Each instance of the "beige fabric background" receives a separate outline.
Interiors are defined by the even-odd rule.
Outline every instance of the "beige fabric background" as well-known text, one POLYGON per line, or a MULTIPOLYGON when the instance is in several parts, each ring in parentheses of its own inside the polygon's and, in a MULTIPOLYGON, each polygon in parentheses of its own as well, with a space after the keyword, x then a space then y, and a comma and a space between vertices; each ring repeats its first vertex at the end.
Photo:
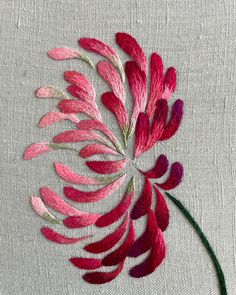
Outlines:
MULTIPOLYGON (((235 118, 236 74, 235 69, 236 9, 234 0, 201 0, 197 1, 175 0, 168 1, 160 0, 101 1, 95 0, 54 0, 48 1, 40 0, 26 1, 0 0, 0 53, 1 147, 0 160, 1 194, 0 205, 1 227, 0 268, 1 280, 0 295, 93 294, 120 294, 211 295, 219 294, 218 287, 213 267, 197 236, 174 206, 169 203, 171 211, 171 222, 166 234, 168 249, 168 256, 165 262, 154 274, 139 280, 132 279, 127 274, 128 269, 136 263, 132 260, 128 260, 125 269, 117 280, 102 286, 92 286, 83 282, 80 271, 72 267, 66 258, 80 254, 81 245, 71 246, 54 245, 42 238, 38 230, 45 223, 32 212, 29 203, 29 195, 38 193, 39 186, 48 185, 60 193, 64 183, 55 174, 52 167, 53 161, 58 160, 66 163, 78 171, 86 173, 77 156, 63 152, 49 154, 28 162, 22 161, 22 154, 26 146, 32 142, 50 139, 53 135, 70 125, 59 125, 43 130, 37 129, 37 121, 46 112, 55 109, 55 101, 40 101, 34 98, 34 89, 45 84, 57 85, 63 88, 66 85, 62 78, 63 71, 67 69, 80 70, 88 75, 95 84, 99 96, 106 88, 99 78, 85 64, 75 61, 57 63, 47 58, 46 53, 48 49, 64 45, 76 48, 78 38, 84 36, 95 37, 114 45, 114 32, 125 31, 134 35, 139 41, 148 55, 155 50, 163 56, 166 66, 174 65, 178 71, 178 88, 174 98, 182 97, 185 102, 185 116, 181 130, 176 137, 140 158, 138 165, 146 168, 151 166, 160 152, 165 152, 171 161, 181 161, 185 167, 185 178, 183 184, 173 192, 189 209, 199 222, 215 249, 225 272, 229 295, 236 295, 235 242, 235 180, 236 156, 235 151, 236 137, 235 118)), ((116 196, 98 206, 84 206, 84 210, 103 210, 112 208, 123 192, 119 192, 116 196)), ((114 121, 105 111, 104 116, 114 132, 119 131, 114 121)), ((85 228, 81 233, 96 233, 95 239, 105 233, 97 233, 97 229, 85 228)), ((141 181, 137 178, 137 186, 140 190, 141 181)), ((75 234, 64 229, 60 232, 75 234)), ((142 226, 136 223, 138 232, 142 226)))

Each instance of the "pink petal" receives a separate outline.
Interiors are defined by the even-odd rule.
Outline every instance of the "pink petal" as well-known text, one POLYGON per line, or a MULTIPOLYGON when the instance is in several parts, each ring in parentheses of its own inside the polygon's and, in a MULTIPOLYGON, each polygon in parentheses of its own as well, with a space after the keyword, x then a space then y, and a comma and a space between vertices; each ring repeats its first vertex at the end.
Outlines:
POLYGON ((163 176, 167 171, 169 164, 167 157, 164 155, 160 155, 157 160, 154 167, 150 170, 146 172, 140 171, 144 174, 143 175, 149 178, 159 178, 163 176))
POLYGON ((136 158, 141 154, 142 154, 145 149, 148 139, 150 132, 150 125, 148 116, 144 113, 139 113, 139 115, 137 121, 135 132, 135 150, 134 157, 136 158))
POLYGON ((119 178, 115 180, 115 181, 104 187, 95 191, 83 191, 70 187, 65 186, 64 189, 64 193, 67 198, 77 202, 87 203, 99 201, 108 197, 112 194, 117 190, 119 189, 125 178, 125 174, 119 178))
POLYGON ((38 142, 40 143, 36 143, 32 144, 25 149, 23 157, 24 160, 31 160, 31 159, 48 152, 53 151, 53 148, 51 148, 49 143, 48 143, 38 142))
POLYGON ((122 102, 114 93, 110 92, 107 92, 103 94, 101 99, 102 99, 103 104, 114 114, 116 118, 118 123, 123 131, 126 132, 127 132, 129 125, 129 120, 127 111, 123 103, 122 102))
POLYGON ((150 274, 155 271, 156 268, 161 264, 164 259, 166 255, 166 249, 164 237, 162 232, 160 228, 158 228, 156 237, 155 242, 152 247, 151 251, 148 257, 140 264, 133 267, 129 272, 132 277, 139 278, 150 274))
POLYGON ((98 179, 87 177, 77 174, 71 170, 68 166, 64 164, 59 162, 55 162, 54 165, 56 171, 59 176, 66 181, 75 184, 83 184, 88 185, 95 184, 99 184, 101 183, 98 179))
POLYGON ((63 100, 58 104, 58 108, 59 108, 61 112, 68 114, 79 113, 83 113, 91 117, 92 118, 99 120, 101 120, 101 116, 100 113, 96 107, 93 106, 95 105, 89 102, 74 100, 63 100))
POLYGON ((123 268, 124 264, 124 261, 122 261, 118 267, 113 271, 109 272, 94 272, 86 273, 83 277, 83 279, 87 282, 91 284, 102 284, 107 283, 111 281, 117 277, 121 272, 123 268))
POLYGON ((157 100, 162 98, 163 89, 163 85, 164 73, 163 74, 164 68, 162 60, 162 59, 158 54, 154 52, 151 56, 150 68, 151 74, 150 94, 149 96, 147 109, 147 113, 150 118, 152 117, 154 113, 157 100))
POLYGON ((137 118, 140 112, 145 112, 146 103, 147 97, 147 85, 146 76, 145 74, 139 67, 135 62, 126 62, 125 69, 130 88, 133 95, 134 102, 133 111, 131 118, 131 132, 135 127, 137 118))
POLYGON ((73 244, 81 241, 90 237, 91 237, 91 235, 78 238, 73 238, 67 237, 58 233, 50 228, 48 227, 42 227, 41 230, 41 232, 45 238, 53 242, 61 244, 73 244))
POLYGON ((164 79, 163 84, 164 82, 164 91, 162 97, 163 99, 167 99, 168 100, 171 96, 174 91, 175 91, 176 87, 176 72, 175 68, 171 67, 172 68, 167 69, 164 79))
POLYGON ((96 133, 91 131, 77 130, 67 130, 69 131, 65 131, 57 135, 53 138, 53 142, 56 143, 67 143, 72 142, 91 141, 97 141, 104 142, 104 140, 101 136, 96 133))
POLYGON ((127 190, 123 198, 119 204, 113 209, 107 213, 101 216, 95 223, 97 227, 105 227, 112 224, 117 221, 120 217, 124 215, 125 211, 126 213, 131 204, 132 200, 134 196, 134 182, 133 177, 129 182, 127 190))
POLYGON ((61 213, 65 215, 72 216, 76 216, 85 215, 85 217, 87 217, 91 216, 92 218, 95 217, 100 217, 100 214, 92 214, 81 211, 71 206, 67 203, 59 196, 53 191, 50 188, 44 187, 40 189, 40 193, 42 198, 47 205, 56 211, 61 213))
POLYGON ((119 153, 112 149, 104 145, 98 144, 90 144, 81 149, 79 155, 83 158, 88 158, 92 156, 100 154, 104 154, 119 155, 119 153))
POLYGON ((90 169, 100 174, 110 174, 115 173, 119 171, 124 169, 128 161, 129 160, 123 159, 125 160, 115 161, 87 161, 86 164, 90 169))
POLYGON ((172 164, 171 169, 169 176, 166 181, 160 184, 158 182, 156 185, 164 190, 170 190, 174 188, 180 184, 183 178, 184 172, 183 166, 181 163, 177 162, 176 162, 172 164))
POLYGON ((161 230, 164 231, 165 231, 169 224, 169 210, 166 202, 165 199, 162 194, 154 184, 154 188, 156 192, 156 195, 157 199, 155 212, 157 223, 161 230))
POLYGON ((147 62, 146 58, 142 49, 135 39, 130 35, 126 33, 120 32, 121 33, 116 33, 116 41, 118 45, 122 48, 124 52, 128 54, 139 66, 144 73, 147 73, 147 62))
POLYGON ((132 219, 131 221, 130 219, 130 226, 129 231, 124 242, 120 245, 117 249, 110 253, 102 259, 102 265, 107 266, 117 265, 118 264, 122 262, 126 257, 127 256, 130 249, 134 242, 135 236, 135 232, 132 219))
POLYGON ((76 267, 80 269, 84 269, 88 270, 97 269, 101 267, 101 260, 99 259, 89 258, 77 257, 73 257, 69 259, 72 264, 76 267))
POLYGON ((58 60, 64 60, 69 59, 76 58, 80 57, 81 53, 76 50, 70 48, 64 47, 60 47, 62 48, 55 48, 48 51, 48 56, 53 59, 58 60))
POLYGON ((137 257, 148 251, 151 248, 155 241, 158 229, 155 215, 151 209, 148 209, 148 217, 145 231, 143 233, 133 244, 130 250, 128 255, 131 257, 137 257))
POLYGON ((114 247, 121 239, 123 236, 126 230, 129 220, 130 220, 128 214, 125 220, 115 231, 108 235, 104 238, 96 242, 88 244, 84 248, 87 252, 94 253, 99 254, 97 253, 102 253, 107 251, 114 247))
POLYGON ((75 123, 78 123, 79 121, 77 117, 75 115, 71 114, 66 114, 59 112, 50 112, 43 116, 38 125, 41 129, 42 128, 55 124, 53 123, 59 122, 63 120, 69 120, 75 123))
POLYGON ((161 137, 160 140, 166 140, 172 137, 177 131, 180 126, 182 120, 183 114, 183 108, 184 104, 182 100, 178 99, 179 100, 176 100, 172 107, 171 116, 167 125, 166 125, 161 137))
POLYGON ((49 98, 64 99, 68 99, 67 95, 61 90, 52 86, 45 86, 37 89, 35 93, 36 97, 41 98, 49 98))
POLYGON ((98 214, 94 215, 88 214, 88 216, 87 217, 85 213, 84 215, 78 216, 70 216, 63 220, 63 223, 66 227, 71 228, 80 228, 95 224, 95 223, 101 215, 98 214))
POLYGON ((146 178, 144 188, 139 198, 136 202, 132 210, 131 214, 131 218, 133 219, 137 219, 146 214, 151 206, 152 202, 152 187, 150 182, 148 178, 146 178))
POLYGON ((125 93, 124 86, 123 84, 120 76, 115 69, 109 62, 105 61, 100 61, 97 67, 98 69, 98 71, 102 77, 108 84, 111 88, 114 94, 121 100, 124 105, 125 101, 125 93))

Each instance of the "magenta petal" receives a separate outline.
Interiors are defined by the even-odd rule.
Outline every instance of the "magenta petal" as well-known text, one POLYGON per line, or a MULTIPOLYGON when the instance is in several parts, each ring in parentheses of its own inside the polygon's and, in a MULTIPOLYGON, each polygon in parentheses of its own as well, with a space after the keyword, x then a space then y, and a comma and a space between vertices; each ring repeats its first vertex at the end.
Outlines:
POLYGON ((159 178, 163 176, 167 171, 169 164, 167 157, 164 155, 160 155, 157 160, 155 166, 150 170, 145 172, 141 171, 143 174, 145 176, 149 178, 159 178))
POLYGON ((93 214, 95 215, 87 214, 89 215, 83 214, 85 215, 77 216, 70 216, 63 220, 63 223, 66 227, 71 228, 80 228, 95 224, 95 223, 98 219, 101 216, 98 214, 93 214))
POLYGON ((124 169, 128 161, 129 160, 123 159, 125 160, 115 161, 87 161, 86 164, 90 169, 100 174, 110 174, 115 173, 119 171, 124 169))
POLYGON ((104 155, 108 154, 113 155, 119 155, 119 153, 115 151, 115 150, 108 147, 104 145, 100 144, 90 144, 81 149, 79 155, 83 158, 87 158, 91 157, 95 155, 103 154, 104 155))
POLYGON ((97 269, 101 267, 101 261, 100 259, 90 258, 77 257, 73 257, 69 259, 69 260, 74 266, 80 269, 84 269, 88 270, 97 269))
POLYGON ((183 166, 181 163, 177 162, 176 162, 172 164, 169 176, 165 182, 161 183, 156 183, 156 185, 164 190, 170 190, 174 188, 180 184, 183 178, 184 172, 183 166))
POLYGON ((150 134, 150 125, 148 116, 144 113, 139 113, 136 126, 135 133, 135 152, 134 154, 135 158, 136 158, 145 151, 146 143, 147 145, 148 138, 150 134))
POLYGON ((157 197, 156 203, 156 207, 155 212, 157 223, 161 230, 164 231, 165 231, 169 224, 169 210, 165 199, 162 194, 154 184, 154 188, 156 193, 156 199, 157 197))

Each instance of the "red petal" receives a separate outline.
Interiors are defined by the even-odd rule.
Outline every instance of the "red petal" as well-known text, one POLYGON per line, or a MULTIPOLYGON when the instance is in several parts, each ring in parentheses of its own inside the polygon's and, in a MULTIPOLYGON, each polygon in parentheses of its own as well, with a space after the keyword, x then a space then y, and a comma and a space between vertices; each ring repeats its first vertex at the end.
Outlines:
POLYGON ((87 217, 85 213, 84 215, 78 216, 73 216, 67 217, 67 218, 63 220, 63 223, 66 227, 71 228, 79 228, 84 227, 95 224, 95 223, 101 215, 97 214, 98 215, 93 215, 89 214, 87 217))
POLYGON ((163 176, 166 172, 168 168, 169 163, 167 157, 164 155, 160 155, 157 160, 155 166, 150 170, 146 172, 140 171, 144 174, 143 175, 149 178, 159 178, 163 176))
POLYGON ((126 257, 127 256, 130 249, 133 244, 135 236, 134 225, 133 227, 133 222, 134 221, 130 220, 130 226, 129 231, 125 240, 117 249, 110 253, 102 259, 102 265, 106 266, 110 266, 118 264, 122 262, 126 257))
POLYGON ((147 113, 150 118, 152 117, 154 113, 157 100, 162 98, 163 89, 163 85, 164 73, 163 75, 164 68, 163 64, 162 59, 158 54, 154 52, 151 56, 150 66, 151 76, 150 95, 148 101, 147 113))
POLYGON ((183 108, 184 104, 182 100, 178 99, 179 100, 176 100, 172 107, 171 116, 169 121, 164 130, 160 139, 161 140, 166 140, 172 137, 177 131, 181 123, 183 115, 183 108))
POLYGON ((124 105, 125 99, 125 93, 124 86, 121 79, 120 75, 117 72, 113 66, 113 65, 106 61, 100 61, 98 65, 98 71, 102 77, 108 84, 111 88, 113 92, 122 102, 124 105))
POLYGON ((108 235, 104 238, 96 242, 87 245, 83 248, 88 252, 92 253, 96 253, 96 254, 105 252, 109 250, 120 241, 120 240, 123 236, 126 230, 129 219, 130 220, 128 216, 127 216, 124 222, 112 233, 108 235))
POLYGON ((155 185, 154 188, 156 192, 156 195, 157 199, 155 212, 157 223, 161 230, 164 231, 165 231, 169 224, 169 210, 166 202, 165 199, 162 194, 155 185))
POLYGON ((101 267, 101 260, 99 259, 89 258, 77 257, 73 257, 69 259, 72 264, 76 267, 80 269, 87 269, 85 270, 97 269, 101 267))
POLYGON ((103 284, 111 281, 117 277, 121 272, 123 268, 124 264, 124 260, 114 271, 108 272, 96 272, 86 273, 83 277, 83 279, 87 282, 91 284, 103 284))
POLYGON ((73 142, 90 141, 94 140, 95 141, 99 141, 104 142, 104 140, 101 136, 96 133, 91 131, 77 130, 67 130, 69 131, 65 131, 57 135, 53 138, 53 142, 56 143, 66 143, 73 142))
POLYGON ((75 58, 80 57, 81 53, 76 50, 70 48, 64 47, 60 47, 62 48, 55 48, 48 51, 48 53, 47 53, 50 58, 57 60, 62 60, 71 59, 75 58))
POLYGON ((182 163, 176 162, 172 164, 170 173, 168 179, 164 182, 160 184, 158 182, 156 185, 164 190, 170 190, 174 188, 180 184, 183 178, 184 171, 182 163))
POLYGON ((176 87, 176 72, 175 68, 172 67, 168 69, 167 70, 165 74, 164 81, 164 91, 162 97, 163 99, 167 99, 168 100, 171 96, 174 91, 175 91, 176 87))
POLYGON ((63 120, 69 120, 75 123, 78 123, 79 120, 78 119, 75 115, 71 114, 66 114, 59 112, 48 112, 50 113, 45 114, 40 121, 38 125, 41 128, 43 128, 51 125, 55 123, 59 122, 63 120))
POLYGON ((131 218, 133 219, 137 219, 146 214, 152 203, 152 187, 150 182, 148 178, 146 178, 144 188, 139 198, 136 202, 131 213, 131 218))
POLYGON ((129 182, 127 190, 123 198, 119 204, 113 209, 109 212, 101 216, 96 222, 96 226, 101 227, 105 227, 114 223, 115 222, 127 211, 131 204, 134 194, 134 184, 133 177, 129 182))
POLYGON ((49 143, 48 143, 38 142, 40 143, 36 143, 32 144, 25 149, 23 157, 24 160, 31 160, 31 159, 36 157, 42 154, 49 152, 53 150, 54 149, 50 147, 49 143))
POLYGON ((166 255, 166 248, 164 238, 162 231, 158 228, 156 237, 155 242, 152 248, 149 256, 140 264, 134 267, 130 270, 130 275, 133 277, 139 278, 150 274, 155 271, 156 268, 161 264, 164 259, 166 255))
POLYGON ((117 121, 121 128, 122 129, 125 131, 128 129, 129 122, 127 110, 126 109, 122 102, 114 93, 110 92, 107 92, 103 94, 101 98, 103 103, 116 117, 117 121))
POLYGON ((53 242, 61 244, 71 244, 79 242, 87 238, 91 237, 91 234, 90 236, 86 236, 78 238, 73 238, 67 237, 58 233, 50 228, 48 227, 42 227, 41 230, 41 232, 45 238, 53 242))
POLYGON ((119 171, 124 169, 128 161, 129 160, 123 159, 125 160, 115 161, 87 161, 86 164, 90 169, 100 174, 110 174, 115 173, 119 171))
POLYGON ((134 104, 133 111, 131 119, 131 128, 133 129, 135 126, 137 118, 140 112, 145 112, 146 103, 147 95, 147 84, 146 77, 145 73, 141 70, 135 62, 126 62, 125 69, 131 91, 133 95, 134 100, 134 104))
POLYGON ((148 209, 148 218, 146 228, 142 235, 136 240, 135 241, 131 248, 129 252, 129 256, 132 257, 137 257, 150 249, 154 243, 156 238, 157 232, 158 229, 155 215, 151 209, 148 209))
POLYGON ((138 64, 142 71, 144 71, 146 74, 147 72, 147 62, 146 58, 142 49, 135 39, 130 35, 126 33, 122 33, 122 32, 116 34, 116 40, 117 44, 121 47, 126 54, 127 54, 138 64))
POLYGON ((68 114, 79 113, 83 113, 91 117, 92 118, 99 120, 101 120, 101 116, 100 113, 96 107, 92 103, 79 100, 71 100, 65 99, 67 100, 61 100, 58 106, 61 112, 68 114))
POLYGON ((85 217, 87 217, 91 216, 92 218, 95 216, 100 217, 100 214, 94 214, 86 213, 75 208, 71 206, 58 196, 55 192, 48 188, 44 187, 42 188, 40 188, 40 193, 42 198, 47 205, 56 211, 57 211, 65 215, 72 216, 76 216, 85 215, 85 217))
POLYGON ((80 150, 80 154, 79 152, 80 157, 84 158, 88 158, 95 155, 102 154, 119 155, 119 153, 115 151, 115 150, 108 147, 104 145, 98 144, 89 144, 80 150))
POLYGON ((139 115, 137 121, 135 132, 136 137, 135 138, 135 155, 134 153, 135 158, 139 156, 145 149, 148 139, 150 131, 150 125, 148 116, 144 113, 139 113, 139 115))
POLYGON ((125 174, 115 181, 104 187, 95 191, 83 191, 76 189, 72 187, 64 187, 64 193, 66 197, 74 201, 79 202, 86 203, 95 202, 99 201, 108 197, 118 189, 119 189, 125 178, 125 174))
POLYGON ((76 97, 88 102, 94 102, 95 100, 95 91, 93 86, 91 83, 82 73, 74 71, 68 71, 64 73, 64 79, 69 83, 74 84, 73 86, 69 86, 68 89, 69 92, 76 97))

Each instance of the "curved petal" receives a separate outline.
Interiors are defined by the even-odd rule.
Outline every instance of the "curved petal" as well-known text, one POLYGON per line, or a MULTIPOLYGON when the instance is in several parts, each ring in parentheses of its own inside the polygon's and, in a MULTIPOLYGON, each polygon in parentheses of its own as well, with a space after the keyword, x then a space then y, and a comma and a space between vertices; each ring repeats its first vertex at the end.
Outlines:
POLYGON ((177 83, 176 80, 176 72, 175 68, 171 67, 169 68, 168 68, 165 74, 164 81, 163 80, 164 86, 164 90, 162 96, 162 98, 168 100, 171 96, 174 91, 175 91, 177 83))
POLYGON ((59 122, 63 120, 67 120, 71 121, 75 123, 78 123, 79 121, 77 117, 75 115, 71 114, 67 114, 59 112, 50 112, 46 114, 41 118, 41 119, 38 124, 39 127, 42 128, 52 125, 55 123, 59 122))
POLYGON ((64 60, 76 58, 79 58, 81 54, 80 53, 79 51, 66 47, 62 47, 58 48, 54 48, 48 51, 48 53, 47 53, 49 57, 55 60, 64 60))
POLYGON ((113 149, 101 144, 90 144, 81 149, 79 155, 83 158, 87 158, 91 157, 95 155, 102 154, 119 155, 119 153, 113 149))
POLYGON ((128 186, 127 190, 123 198, 119 204, 113 209, 107 213, 101 216, 95 223, 97 227, 105 227, 112 224, 117 221, 120 217, 124 215, 125 211, 126 213, 131 204, 134 194, 134 178, 132 178, 129 183, 128 186))
POLYGON ((159 156, 156 162, 154 167, 151 170, 144 172, 140 170, 143 175, 149 178, 159 178, 163 176, 167 171, 169 164, 168 160, 166 156, 162 154, 162 155, 159 156))
POLYGON ((44 86, 39 88, 38 88, 35 93, 35 96, 42 99, 47 98, 65 99, 69 99, 68 98, 67 94, 62 91, 61 89, 51 86, 44 86))
POLYGON ((124 234, 126 230, 128 223, 130 219, 128 215, 127 216, 124 222, 113 232, 102 239, 96 242, 88 244, 84 248, 87 252, 94 253, 96 254, 105 252, 111 249, 112 248, 120 241, 124 234))
POLYGON ((91 235, 78 238, 74 238, 68 237, 65 236, 60 234, 48 227, 42 227, 41 230, 41 232, 45 238, 53 242, 61 244, 72 244, 77 243, 81 241, 90 237, 91 237, 91 235))
POLYGON ((156 186, 155 184, 154 187, 156 194, 157 201, 156 202, 156 207, 155 212, 157 223, 161 230, 164 231, 165 231, 169 224, 169 210, 166 202, 165 199, 162 194, 156 186))
POLYGON ((77 216, 70 216, 63 220, 63 223, 66 227, 71 228, 80 228, 95 224, 95 223, 101 215, 97 214, 95 215, 87 214, 89 215, 83 214, 85 215, 77 216))
POLYGON ((112 194, 120 187, 123 182, 125 178, 125 174, 115 181, 104 187, 95 191, 83 191, 76 189, 72 187, 64 187, 64 193, 67 198, 77 202, 87 203, 99 201, 108 197, 112 194))
POLYGON ((49 143, 37 142, 39 143, 36 143, 32 144, 25 149, 23 157, 24 160, 30 160, 43 154, 54 150, 50 145, 49 143))
POLYGON ((73 257, 69 259, 69 260, 74 266, 80 269, 90 270, 95 269, 97 269, 101 267, 101 261, 100 259, 90 258, 77 257, 73 257))
POLYGON ((135 150, 134 157, 136 158, 144 152, 149 137, 150 131, 150 125, 148 116, 144 113, 139 113, 135 130, 135 150))
POLYGON ((119 171, 124 169, 128 161, 127 159, 123 159, 125 160, 115 161, 87 161, 86 164, 90 169, 100 174, 110 174, 115 173, 119 171))
POLYGON ((161 183, 156 183, 156 185, 164 190, 170 190, 174 188, 180 184, 183 178, 184 173, 184 169, 182 164, 178 162, 176 162, 172 164, 169 176, 165 182, 161 183))

